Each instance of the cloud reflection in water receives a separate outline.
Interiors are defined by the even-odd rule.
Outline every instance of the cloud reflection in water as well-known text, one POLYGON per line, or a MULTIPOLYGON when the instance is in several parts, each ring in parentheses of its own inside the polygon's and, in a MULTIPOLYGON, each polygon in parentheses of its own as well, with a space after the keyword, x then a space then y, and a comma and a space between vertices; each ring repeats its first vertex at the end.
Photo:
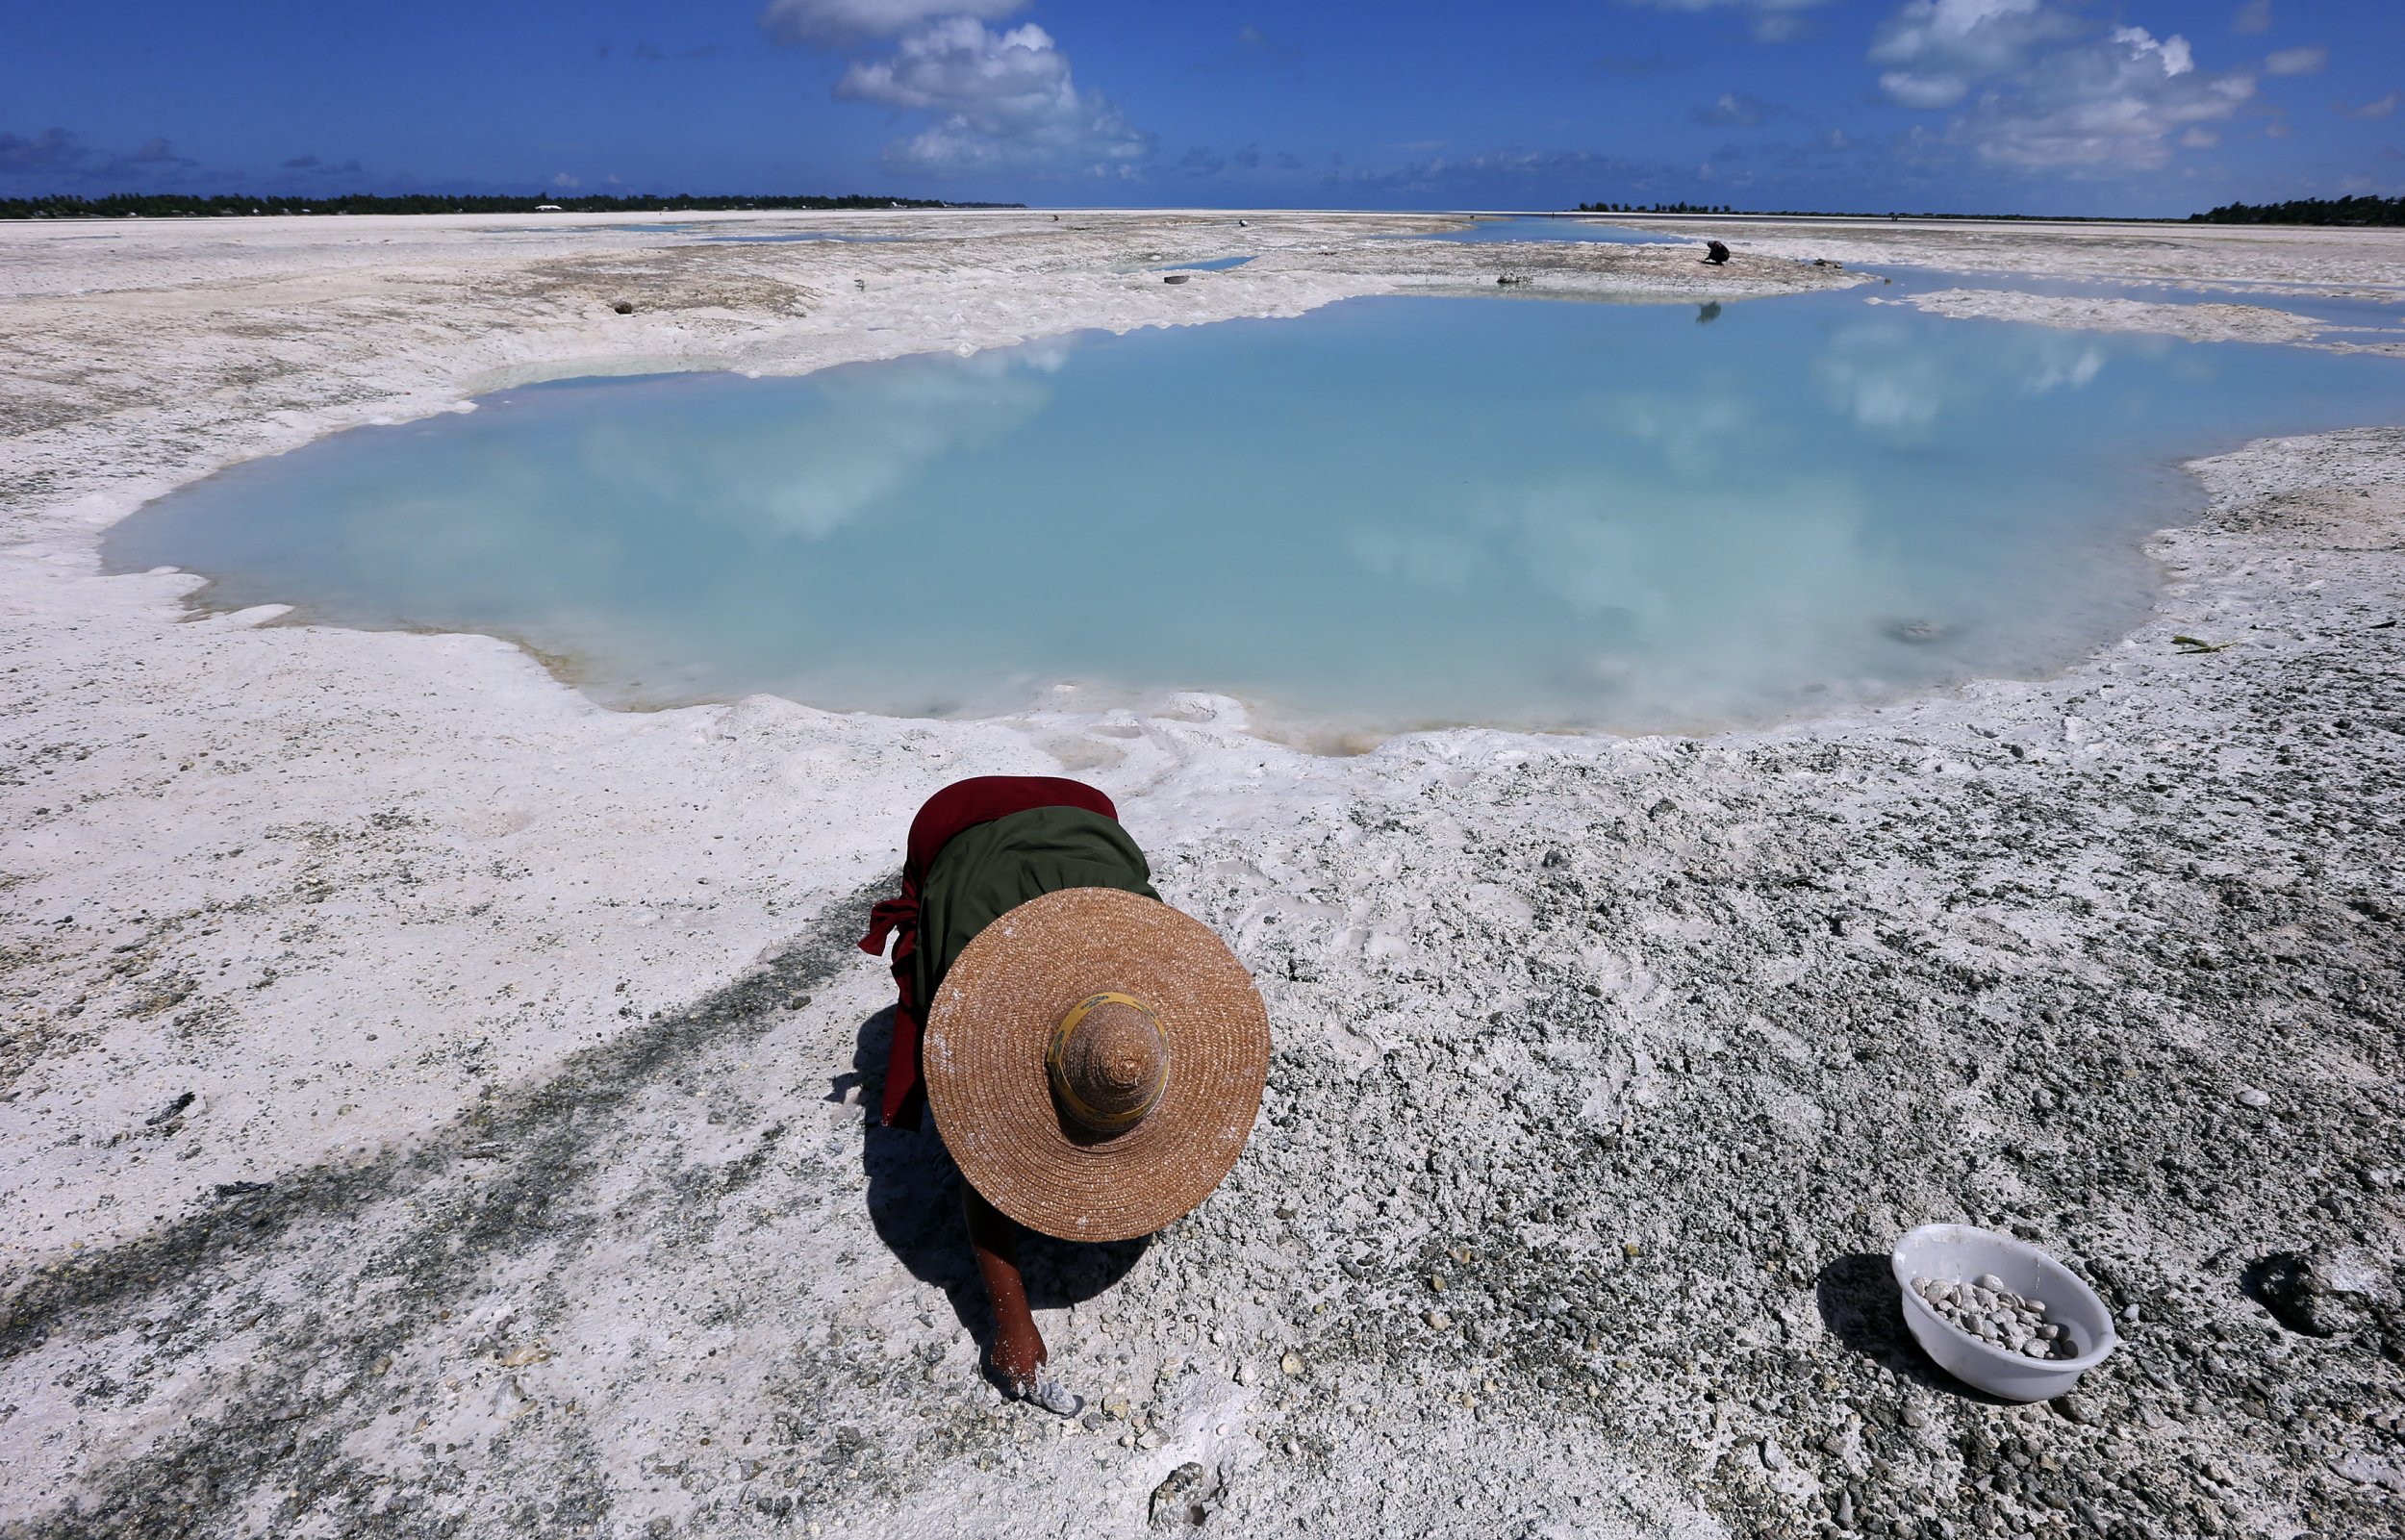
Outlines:
POLYGON ((658 702, 773 690, 818 705, 905 713, 1012 710, 1076 680, 1089 703, 1198 688, 1246 695, 1282 720, 1379 729, 1455 721, 1647 729, 1764 720, 1794 709, 2062 665, 2143 614, 2149 576, 2136 546, 2189 492, 2161 467, 2257 434, 2393 419, 2405 394, 2392 361, 2099 336, 1934 317, 1835 294, 1745 303, 1709 327, 1690 309, 1420 298, 1352 301, 1305 316, 857 366, 789 380, 700 376, 569 384, 502 394, 472 415, 353 433, 226 473, 151 506, 111 536, 118 570, 170 563, 213 575, 215 603, 291 602, 352 623, 492 629, 571 658, 603 699, 658 702))

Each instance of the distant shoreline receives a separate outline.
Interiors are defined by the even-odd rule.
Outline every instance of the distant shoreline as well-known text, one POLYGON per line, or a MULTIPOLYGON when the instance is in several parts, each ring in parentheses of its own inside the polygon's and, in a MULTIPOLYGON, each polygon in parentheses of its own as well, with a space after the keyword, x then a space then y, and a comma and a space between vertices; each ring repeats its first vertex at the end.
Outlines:
MULTIPOLYGON (((743 212, 1023 211, 1025 203, 955 202, 872 195, 715 195, 540 196, 347 193, 316 198, 291 195, 116 193, 98 198, 65 195, 0 199, 0 219, 300 216, 353 215, 680 214, 743 212)), ((2264 225, 2307 228, 2379 228, 2405 225, 2405 198, 2352 197, 2336 200, 2300 200, 2255 206, 2238 203, 2186 215, 2139 216, 1931 212, 1750 211, 1660 203, 1648 208, 1587 203, 1565 209, 1292 210, 1287 213, 1400 213, 1494 217, 1605 218, 1763 218, 1893 222, 1974 222, 2013 224, 2264 225)), ((1130 215, 1158 214, 1164 210, 1129 208, 1130 215)))
POLYGON ((95 199, 72 195, 0 199, 0 219, 261 216, 345 215, 573 214, 656 214, 798 211, 814 212, 896 210, 914 211, 1023 209, 1023 204, 953 202, 864 195, 693 195, 566 196, 342 194, 319 198, 291 195, 117 193, 95 199))

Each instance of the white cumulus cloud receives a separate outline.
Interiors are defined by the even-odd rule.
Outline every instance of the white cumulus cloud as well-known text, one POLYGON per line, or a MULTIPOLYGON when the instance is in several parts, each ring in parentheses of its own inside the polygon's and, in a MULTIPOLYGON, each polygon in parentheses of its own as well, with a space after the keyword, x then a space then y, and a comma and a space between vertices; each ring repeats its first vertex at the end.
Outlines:
POLYGON ((2123 171, 2160 168, 2170 160, 2176 143, 2206 143, 2210 125, 2229 120, 2255 92, 2254 76, 2244 71, 2215 72, 2198 69, 2190 41, 2180 35, 2158 37, 2140 25, 2105 26, 2050 0, 1909 0, 1876 34, 1869 58, 1885 67, 1880 82, 1889 99, 1910 109, 1957 111, 1945 138, 1991 164, 2024 169, 2062 168, 2123 171))
POLYGON ((2190 73, 2194 67, 2191 49, 2185 38, 2176 35, 2158 40, 2143 28, 2126 26, 2115 29, 2113 38, 2114 42, 2127 49, 2134 60, 2143 63, 2150 60, 2160 63, 2163 72, 2167 78, 2190 73))
POLYGON ((1908 107, 1930 109, 1949 107, 1964 99, 1975 83, 2022 69, 2035 50, 2077 35, 2080 23, 2036 0, 1911 0, 1878 31, 1868 58, 1886 67, 1880 82, 1890 98, 1908 107))
POLYGON ((1026 0, 770 0, 758 18, 763 28, 779 40, 822 44, 844 44, 868 38, 895 37, 933 20, 951 17, 998 18, 1021 9, 1026 0))
POLYGON ((2274 51, 2265 59, 2265 68, 2268 74, 2283 76, 2305 75, 2318 72, 2327 64, 2329 50, 2324 46, 2313 45, 2296 47, 2274 51))
POLYGON ((928 23, 902 36, 891 56, 854 62, 835 87, 838 97, 874 102, 932 116, 927 128, 888 147, 888 162, 901 168, 945 173, 1011 166, 1127 172, 1152 152, 1153 137, 1135 128, 1106 96, 1076 86, 1068 58, 1043 29, 1030 23, 999 33, 973 17, 956 15, 928 23))

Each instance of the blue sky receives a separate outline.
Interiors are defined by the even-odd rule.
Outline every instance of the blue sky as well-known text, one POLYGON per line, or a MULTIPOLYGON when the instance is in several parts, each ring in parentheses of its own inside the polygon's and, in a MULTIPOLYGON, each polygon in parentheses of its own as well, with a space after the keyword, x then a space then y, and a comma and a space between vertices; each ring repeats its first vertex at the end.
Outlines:
POLYGON ((2405 189, 2405 0, 1524 0, 1514 7, 1332 3, 1270 7, 1205 0, 588 0, 583 5, 430 0, 406 8, 278 0, 63 6, 48 0, 0 0, 0 195, 122 190, 872 191, 1053 204, 1546 208, 1582 201, 1730 203, 1741 208, 2177 215, 2227 201, 2405 189))

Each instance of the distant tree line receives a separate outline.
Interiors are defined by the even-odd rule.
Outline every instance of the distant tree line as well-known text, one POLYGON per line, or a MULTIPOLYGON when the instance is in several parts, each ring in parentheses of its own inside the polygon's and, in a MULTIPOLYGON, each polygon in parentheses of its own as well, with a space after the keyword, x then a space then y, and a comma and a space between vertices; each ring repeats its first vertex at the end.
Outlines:
POLYGON ((1734 213, 1732 205, 1693 205, 1685 202, 1658 203, 1643 207, 1628 204, 1599 202, 1579 204, 1576 212, 1594 214, 1644 214, 1657 215, 1675 214, 1726 215, 1734 213))
POLYGON ((2405 196, 2384 198, 2372 195, 2357 195, 2334 199, 2300 199, 2264 205, 2234 203, 2188 216, 2190 223, 2405 226, 2405 196))
POLYGON ((169 217, 269 215, 526 214, 553 209, 583 214, 707 212, 751 210, 990 209, 1025 207, 1022 204, 959 203, 854 194, 770 196, 616 195, 548 196, 401 194, 397 195, 345 194, 316 198, 290 195, 120 193, 95 198, 67 195, 0 199, 0 218, 76 217, 169 217))

